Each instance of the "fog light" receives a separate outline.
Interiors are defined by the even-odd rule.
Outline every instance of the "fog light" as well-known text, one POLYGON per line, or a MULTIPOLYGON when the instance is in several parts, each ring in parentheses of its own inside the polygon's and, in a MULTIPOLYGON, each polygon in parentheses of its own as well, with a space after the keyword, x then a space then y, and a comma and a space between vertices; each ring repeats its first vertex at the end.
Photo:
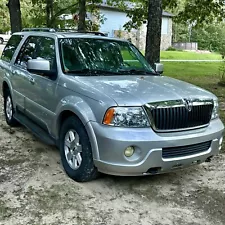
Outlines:
POLYGON ((131 147, 126 148, 124 154, 126 157, 131 157, 134 153, 135 150, 134 147, 130 146, 131 147))

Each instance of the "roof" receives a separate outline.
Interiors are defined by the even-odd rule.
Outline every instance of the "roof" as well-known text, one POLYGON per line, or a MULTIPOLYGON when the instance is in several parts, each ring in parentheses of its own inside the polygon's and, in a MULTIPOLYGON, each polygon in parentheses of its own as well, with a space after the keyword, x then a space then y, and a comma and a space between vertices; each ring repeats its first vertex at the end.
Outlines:
MULTIPOLYGON (((108 1, 107 0, 103 0, 101 4, 99 6, 100 8, 104 8, 113 9, 115 11, 122 11, 115 5, 111 5, 107 4, 108 1)), ((125 1, 125 4, 129 9, 133 9, 131 8, 135 7, 135 3, 129 2, 130 1, 125 1)), ((163 10, 162 16, 167 17, 173 17, 174 15, 168 12, 164 11, 163 10)))
POLYGON ((164 11, 163 10, 163 14, 162 15, 166 17, 174 17, 174 15, 168 12, 164 11))

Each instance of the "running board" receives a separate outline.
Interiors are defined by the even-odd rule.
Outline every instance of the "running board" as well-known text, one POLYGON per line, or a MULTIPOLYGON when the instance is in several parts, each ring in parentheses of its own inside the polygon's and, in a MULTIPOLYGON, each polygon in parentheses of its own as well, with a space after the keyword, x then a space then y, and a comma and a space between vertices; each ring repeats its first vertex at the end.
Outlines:
POLYGON ((23 125, 29 130, 38 138, 46 144, 49 145, 55 145, 56 143, 54 139, 50 136, 48 132, 46 132, 46 131, 31 120, 22 114, 23 113, 16 112, 14 115, 14 117, 17 121, 23 125))

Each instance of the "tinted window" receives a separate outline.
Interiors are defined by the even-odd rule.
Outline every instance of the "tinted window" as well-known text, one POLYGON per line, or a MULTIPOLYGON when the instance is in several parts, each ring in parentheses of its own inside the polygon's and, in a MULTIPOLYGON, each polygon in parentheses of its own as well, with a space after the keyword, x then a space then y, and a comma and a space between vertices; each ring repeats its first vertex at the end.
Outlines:
POLYGON ((28 60, 33 59, 41 59, 39 58, 45 59, 50 61, 51 70, 56 68, 55 44, 55 43, 54 39, 46 37, 38 37, 32 36, 34 37, 29 37, 22 47, 20 52, 15 63, 25 68, 26 70, 28 60))
POLYGON ((51 70, 52 69, 56 69, 56 60, 55 47, 55 43, 54 39, 46 37, 40 37, 39 39, 39 43, 41 43, 36 46, 35 58, 41 58, 50 61, 51 70))
POLYGON ((13 35, 8 42, 2 54, 2 60, 9 62, 10 62, 19 44, 22 39, 22 36, 20 35, 13 35))
POLYGON ((33 58, 34 56, 35 49, 37 41, 36 39, 38 38, 34 37, 30 37, 32 38, 28 38, 22 47, 17 58, 15 63, 24 67, 25 69, 27 66, 27 62, 28 60, 33 58))

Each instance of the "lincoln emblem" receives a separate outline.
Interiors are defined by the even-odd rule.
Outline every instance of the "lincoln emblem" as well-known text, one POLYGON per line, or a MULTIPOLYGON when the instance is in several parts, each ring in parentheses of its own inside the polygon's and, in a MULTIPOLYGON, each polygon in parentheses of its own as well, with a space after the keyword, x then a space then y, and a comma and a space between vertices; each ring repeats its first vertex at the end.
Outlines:
POLYGON ((185 108, 189 111, 187 112, 191 112, 193 107, 193 105, 192 101, 188 99, 184 99, 185 104, 185 108))

